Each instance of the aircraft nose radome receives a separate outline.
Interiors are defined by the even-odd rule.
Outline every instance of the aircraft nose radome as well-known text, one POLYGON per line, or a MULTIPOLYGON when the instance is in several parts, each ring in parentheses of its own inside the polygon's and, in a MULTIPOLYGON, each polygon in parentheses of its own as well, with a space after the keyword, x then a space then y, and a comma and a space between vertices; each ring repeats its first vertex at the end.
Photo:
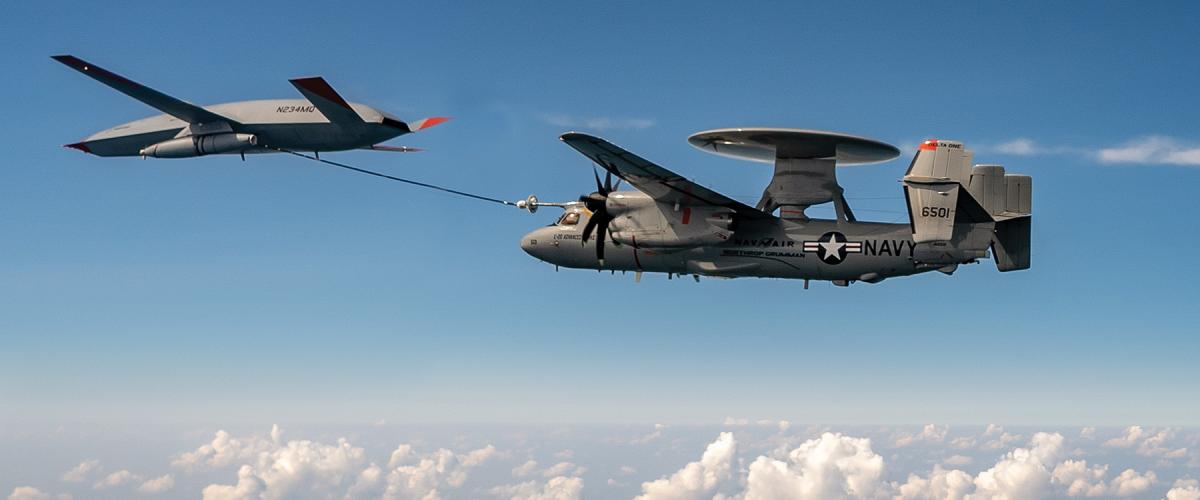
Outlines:
POLYGON ((549 242, 544 239, 541 235, 542 231, 533 231, 523 236, 520 242, 521 249, 531 256, 540 260, 545 260, 545 251, 544 249, 549 242))

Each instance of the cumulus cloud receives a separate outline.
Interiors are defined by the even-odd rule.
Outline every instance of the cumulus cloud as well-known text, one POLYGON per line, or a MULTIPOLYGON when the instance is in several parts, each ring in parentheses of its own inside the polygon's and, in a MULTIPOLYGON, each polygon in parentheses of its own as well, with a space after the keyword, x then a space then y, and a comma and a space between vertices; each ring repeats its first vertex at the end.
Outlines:
POLYGON ((973 485, 973 480, 972 476, 960 470, 948 470, 936 465, 928 477, 921 477, 915 474, 910 474, 906 483, 898 486, 896 494, 896 500, 960 500, 968 493, 973 485))
POLYGON ((72 496, 68 494, 60 494, 56 496, 44 492, 32 486, 24 486, 20 487, 16 487, 8 497, 8 500, 49 500, 53 499, 62 500, 71 500, 72 496))
POLYGON ((944 460, 943 464, 952 466, 956 466, 965 465, 970 463, 974 460, 970 457, 961 455, 952 455, 944 460))
POLYGON ((1020 498, 1036 498, 1044 495, 1050 483, 1051 473, 1048 468, 1062 453, 1063 438, 1060 434, 1036 433, 1031 440, 1029 448, 1017 448, 1008 453, 991 468, 980 473, 975 479, 976 492, 974 497, 999 499, 1020 498))
POLYGON ((490 445, 464 454, 457 454, 447 449, 441 449, 417 458, 414 464, 397 466, 386 475, 386 488, 382 498, 416 498, 429 499, 440 498, 442 490, 459 488, 465 483, 469 470, 478 466, 495 455, 495 448, 490 445))
POLYGON ((279 498, 297 495, 338 496, 344 491, 348 497, 370 496, 388 498, 439 498, 442 490, 460 487, 466 480, 468 471, 491 459, 497 453, 492 445, 459 454, 444 448, 424 455, 415 453, 410 444, 399 445, 390 455, 386 471, 376 463, 368 463, 364 449, 353 445, 342 437, 332 444, 303 440, 283 441, 277 425, 268 437, 235 438, 220 430, 212 442, 178 457, 175 462, 179 467, 216 466, 245 461, 238 469, 236 482, 229 484, 211 484, 203 489, 204 500, 236 500, 256 498, 279 498))
POLYGON ((598 131, 621 130, 642 130, 655 126, 655 121, 650 119, 642 118, 592 117, 578 117, 565 114, 550 113, 541 115, 542 121, 556 127, 571 128, 580 128, 598 131))
POLYGON ((1166 493, 1166 500, 1200 500, 1200 481, 1193 479, 1181 479, 1175 481, 1171 489, 1166 493))
POLYGON ((728 479, 730 475, 731 465, 736 449, 736 443, 732 433, 722 432, 715 441, 708 445, 700 460, 688 464, 670 476, 648 482, 642 483, 642 494, 636 499, 647 500, 697 499, 705 497, 712 497, 713 492, 721 481, 728 479))
POLYGON ((64 473, 60 478, 62 481, 76 483, 84 481, 91 472, 98 470, 99 466, 99 460, 93 459, 86 460, 64 473))
POLYGON ((145 481, 137 487, 137 492, 148 494, 159 494, 171 490, 175 485, 175 481, 173 476, 169 474, 154 478, 152 478, 145 481))
POLYGON ((745 495, 746 500, 767 499, 873 498, 878 493, 883 467, 883 458, 872 451, 869 439, 848 437, 841 434, 825 432, 820 438, 807 441, 789 453, 785 460, 774 459, 763 456, 758 457, 749 467, 745 495))
POLYGON ((110 474, 93 485, 93 489, 102 490, 117 487, 139 481, 139 477, 127 470, 120 470, 110 474))
POLYGON ((556 476, 543 483, 539 483, 534 480, 512 485, 503 485, 491 488, 488 493, 513 500, 578 500, 581 496, 584 481, 578 477, 556 476))
POLYGON ((899 447, 907 446, 919 441, 938 442, 942 442, 945 438, 948 432, 948 426, 939 426, 932 424, 926 424, 920 433, 905 433, 900 435, 894 442, 894 446, 899 447))
POLYGON ((1154 432, 1148 432, 1140 426, 1134 425, 1126 428, 1122 435, 1104 442, 1102 446, 1114 448, 1132 448, 1136 446, 1136 452, 1140 455, 1149 457, 1180 458, 1187 456, 1187 448, 1171 448, 1167 443, 1174 437, 1175 431, 1171 429, 1165 429, 1154 432))
POLYGON ((512 469, 512 475, 515 477, 525 477, 534 473, 538 467, 538 462, 531 459, 521 465, 512 469))
POLYGON ((193 470, 207 468, 219 468, 256 459, 262 453, 269 452, 277 446, 281 435, 281 431, 276 424, 271 430, 270 439, 259 436, 253 436, 246 438, 236 438, 223 430, 217 431, 212 441, 199 447, 195 450, 178 455, 172 462, 172 466, 188 470, 193 470))

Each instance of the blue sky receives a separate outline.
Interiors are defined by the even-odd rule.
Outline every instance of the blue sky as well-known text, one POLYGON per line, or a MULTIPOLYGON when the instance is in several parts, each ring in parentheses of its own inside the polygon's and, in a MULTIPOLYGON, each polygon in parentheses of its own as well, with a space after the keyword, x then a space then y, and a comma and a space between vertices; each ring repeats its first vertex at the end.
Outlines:
MULTIPOLYGON (((4 168, 0 169, 0 341, 0 418, 7 422, 159 422, 223 425, 282 422, 544 422, 715 423, 730 415, 819 423, 858 424, 1195 425, 1200 411, 1196 296, 1200 273, 1191 254, 1200 242, 1191 211, 1199 174, 1195 5, 1118 3, 995 5, 808 5, 698 3, 368 5, 348 11, 266 2, 195 8, 128 2, 105 6, 20 3, 5 5, 0 27, 5 77, 4 168), (845 289, 775 280, 685 281, 568 271, 558 272, 520 252, 518 237, 553 219, 407 187, 279 156, 163 161, 91 157, 59 146, 154 111, 48 59, 57 53, 72 53, 177 97, 201 104, 296 95, 287 78, 322 74, 348 99, 372 104, 407 119, 448 114, 453 122, 393 142, 428 150, 412 155, 341 153, 340 161, 497 197, 569 200, 590 190, 589 162, 556 139, 569 128, 593 132, 730 195, 753 202, 769 178, 769 168, 702 154, 685 143, 688 134, 707 128, 762 125, 841 130, 911 147, 926 137, 963 140, 979 160, 1035 176, 1033 270, 999 275, 990 261, 962 268, 955 276, 926 275, 845 289)), ((857 212, 874 220, 903 221, 902 160, 843 171, 841 179, 857 212)))

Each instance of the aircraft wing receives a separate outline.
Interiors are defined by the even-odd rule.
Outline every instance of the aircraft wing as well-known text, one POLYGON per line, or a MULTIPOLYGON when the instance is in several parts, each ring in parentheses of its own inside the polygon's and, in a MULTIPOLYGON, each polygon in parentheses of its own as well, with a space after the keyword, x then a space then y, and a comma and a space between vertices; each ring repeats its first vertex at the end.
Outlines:
POLYGON ((222 116, 195 105, 185 102, 142 85, 71 55, 59 55, 52 58, 114 89, 172 116, 195 125, 224 122, 234 125, 238 125, 236 121, 222 116))
POLYGON ((346 126, 360 126, 365 123, 359 114, 321 77, 310 77, 289 80, 297 90, 319 110, 331 123, 346 126))
POLYGON ((629 183, 659 202, 674 204, 678 203, 683 206, 716 206, 732 209, 741 216, 756 219, 774 219, 775 217, 702 186, 602 139, 584 134, 571 132, 563 135, 560 139, 608 171, 629 183))

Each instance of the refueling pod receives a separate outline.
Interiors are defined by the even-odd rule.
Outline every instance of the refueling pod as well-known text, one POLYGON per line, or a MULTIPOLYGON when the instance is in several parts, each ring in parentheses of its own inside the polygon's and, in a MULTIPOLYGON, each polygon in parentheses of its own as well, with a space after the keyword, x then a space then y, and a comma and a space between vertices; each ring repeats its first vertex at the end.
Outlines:
POLYGON ((256 147, 258 143, 257 137, 253 134, 237 133, 221 133, 205 135, 194 135, 176 138, 161 142, 141 149, 140 155, 144 157, 165 158, 182 158, 203 156, 211 154, 234 153, 251 149, 256 147))

